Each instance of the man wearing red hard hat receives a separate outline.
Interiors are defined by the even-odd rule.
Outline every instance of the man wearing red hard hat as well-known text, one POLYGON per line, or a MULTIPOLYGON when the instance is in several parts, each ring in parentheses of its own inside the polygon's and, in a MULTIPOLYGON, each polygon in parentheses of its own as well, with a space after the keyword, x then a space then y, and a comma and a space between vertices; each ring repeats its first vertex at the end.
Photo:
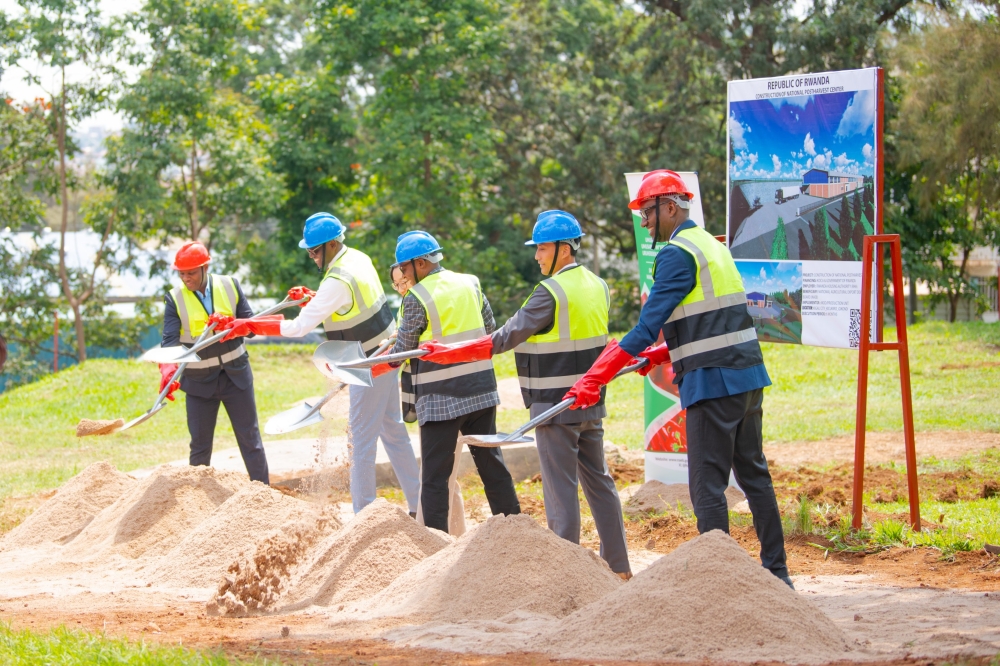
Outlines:
POLYGON ((659 169, 645 175, 630 208, 639 212, 654 246, 664 243, 656 257, 653 271, 654 282, 637 324, 619 344, 613 340, 590 369, 564 397, 577 397, 573 409, 587 408, 600 400, 600 389, 636 357, 648 358, 651 364, 639 372, 644 375, 655 365, 671 362, 687 417, 689 487, 700 533, 716 529, 728 532, 728 508, 725 495, 731 471, 747 497, 760 543, 762 565, 790 587, 781 521, 770 474, 762 450, 762 389, 770 384, 739 272, 727 247, 689 219, 688 210, 693 196, 678 173, 659 169), (651 348, 662 330, 665 344, 651 348))
MULTIPOLYGON (((188 427, 191 438, 189 461, 191 465, 210 465, 215 429, 220 404, 225 406, 250 479, 269 484, 268 466, 258 424, 252 373, 242 336, 216 343, 198 352, 201 361, 188 363, 179 383, 175 381, 167 396, 172 401, 172 392, 179 388, 187 394, 186 403, 188 427)), ((211 258, 205 246, 198 242, 188 242, 178 250, 173 266, 183 285, 173 289, 165 296, 164 323, 161 346, 192 346, 211 321, 223 325, 234 318, 251 318, 253 312, 235 277, 208 273, 211 258)), ((175 364, 161 364, 160 391, 167 385, 177 368, 175 364)))

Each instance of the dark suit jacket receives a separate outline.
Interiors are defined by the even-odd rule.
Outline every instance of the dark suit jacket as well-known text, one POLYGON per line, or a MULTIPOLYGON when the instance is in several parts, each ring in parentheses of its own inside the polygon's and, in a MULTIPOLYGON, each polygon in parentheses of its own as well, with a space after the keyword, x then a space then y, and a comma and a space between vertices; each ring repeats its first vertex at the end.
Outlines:
MULTIPOLYGON (((181 379, 181 390, 192 395, 207 398, 214 396, 218 378, 224 371, 238 388, 245 390, 252 386, 253 380, 248 354, 243 355, 222 365, 204 369, 186 369, 181 379)), ((164 323, 161 344, 162 348, 181 345, 180 338, 181 323, 172 295, 168 292, 164 299, 164 323)), ((235 316, 243 319, 253 317, 253 311, 243 293, 239 281, 234 279, 237 293, 235 316)), ((243 342, 243 338, 236 338, 223 344, 227 350, 236 349, 243 342)))

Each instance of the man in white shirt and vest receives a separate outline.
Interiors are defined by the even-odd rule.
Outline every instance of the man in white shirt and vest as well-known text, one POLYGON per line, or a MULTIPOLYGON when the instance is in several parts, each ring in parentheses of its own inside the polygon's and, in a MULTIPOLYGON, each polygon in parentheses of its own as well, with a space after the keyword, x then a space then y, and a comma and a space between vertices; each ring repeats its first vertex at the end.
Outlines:
MULTIPOLYGON (((460 501, 451 493, 462 447, 458 435, 496 434, 495 419, 499 396, 491 360, 443 365, 419 358, 410 361, 416 410, 421 436, 421 519, 424 525, 454 534, 463 529, 460 501)), ((402 302, 402 315, 396 343, 389 353, 410 351, 431 340, 446 343, 473 340, 494 330, 495 323, 492 311, 476 277, 447 270, 440 265, 443 250, 433 236, 423 231, 410 231, 397 239, 396 264, 412 285, 402 302)), ((520 508, 512 478, 504 463, 501 449, 469 445, 469 449, 483 483, 492 514, 519 514, 520 508)), ((384 372, 387 364, 373 367, 373 374, 384 372)))
MULTIPOLYGON (((191 465, 210 465, 215 429, 220 404, 225 406, 250 479, 269 484, 268 465, 258 425, 252 373, 247 352, 242 337, 235 336, 230 339, 216 343, 198 352, 201 360, 187 364, 182 379, 171 387, 167 397, 173 401, 173 391, 179 388, 185 392, 188 427, 191 438, 189 461, 191 465)), ((211 258, 205 246, 197 242, 190 242, 179 248, 173 266, 184 285, 171 290, 164 298, 164 323, 161 346, 192 346, 211 321, 221 325, 235 317, 248 318, 254 315, 236 279, 230 276, 207 273, 211 258)), ((161 364, 161 392, 177 369, 176 364, 161 364)))
MULTIPOLYGON (((540 213, 527 246, 536 246, 535 257, 546 279, 537 285, 522 307, 496 332, 473 341, 448 346, 425 344, 432 351, 421 360, 443 364, 487 360, 496 354, 514 350, 522 395, 533 419, 554 406, 600 355, 607 343, 610 297, 607 283, 574 260, 584 234, 577 218, 563 210, 551 210, 540 213)), ((535 429, 548 527, 562 538, 579 544, 581 524, 578 487, 582 485, 601 541, 600 553, 614 572, 627 581, 631 576, 620 497, 606 464, 603 447, 603 419, 606 415, 603 390, 597 403, 585 409, 564 412, 535 429)))
MULTIPOLYGON (((306 250, 324 276, 318 289, 294 320, 249 321, 239 320, 232 322, 230 335, 235 336, 248 332, 289 337, 303 337, 321 323, 329 340, 359 341, 366 355, 378 348, 380 342, 395 333, 396 325, 377 272, 366 254, 345 245, 345 227, 333 214, 322 212, 310 216, 306 221, 299 247, 306 250)), ((372 387, 350 385, 349 439, 351 446, 351 492, 354 511, 358 512, 376 499, 375 459, 380 436, 412 514, 416 513, 419 489, 418 468, 409 437, 402 420, 398 379, 395 373, 376 377, 372 387)), ((297 300, 310 291, 301 286, 289 290, 289 296, 297 300)))

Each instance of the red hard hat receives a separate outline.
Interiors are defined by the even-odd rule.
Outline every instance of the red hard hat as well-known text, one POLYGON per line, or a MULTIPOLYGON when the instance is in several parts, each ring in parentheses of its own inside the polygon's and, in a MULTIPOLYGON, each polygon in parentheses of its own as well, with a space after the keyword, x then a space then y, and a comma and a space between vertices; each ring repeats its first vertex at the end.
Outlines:
POLYGON ((184 271, 191 270, 205 266, 211 262, 211 258, 207 249, 204 245, 197 241, 193 241, 185 244, 179 249, 175 257, 173 268, 179 271, 184 271))
POLYGON ((643 202, 656 197, 672 194, 685 195, 689 201, 695 196, 690 192, 679 174, 669 170, 661 169, 649 172, 644 176, 639 188, 636 198, 629 203, 629 208, 633 210, 639 210, 643 202))

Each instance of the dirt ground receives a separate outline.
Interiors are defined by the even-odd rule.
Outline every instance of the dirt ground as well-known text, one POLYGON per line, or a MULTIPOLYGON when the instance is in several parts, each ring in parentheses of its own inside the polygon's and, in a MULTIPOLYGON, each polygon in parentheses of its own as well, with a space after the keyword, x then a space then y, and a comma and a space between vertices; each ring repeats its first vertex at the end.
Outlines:
MULTIPOLYGON (((235 656, 268 658, 291 664, 453 664, 472 665, 585 664, 593 662, 554 659, 539 654, 474 655, 407 647, 381 640, 329 641, 322 616, 305 614, 241 618, 208 617, 202 601, 182 601, 151 591, 132 589, 121 594, 116 604, 95 604, 89 592, 66 597, 43 595, 13 599, 0 597, 0 618, 15 627, 42 630, 61 625, 140 640, 222 650, 235 656)), ((946 592, 952 597, 939 596, 923 601, 931 606, 955 602, 964 613, 983 604, 1000 609, 1000 558, 983 551, 958 553, 947 559, 934 549, 895 548, 872 553, 844 553, 831 549, 832 544, 817 535, 794 535, 786 538, 789 568, 802 594, 825 596, 893 595, 898 608, 912 603, 904 592, 946 592)), ((831 507, 831 517, 846 512, 851 490, 853 445, 839 439, 828 442, 784 445, 769 454, 779 504, 786 506, 804 496, 831 507), (805 465, 825 465, 823 472, 805 465)), ((626 521, 626 530, 633 561, 641 568, 698 534, 690 516, 667 514, 626 521)), ((890 469, 876 465, 894 458, 895 441, 891 435, 870 435, 866 487, 878 501, 896 501, 906 493, 904 468, 890 469)), ((938 498, 971 499, 995 492, 995 480, 967 470, 921 474, 921 495, 938 498)), ((1000 446, 1000 435, 989 433, 919 435, 918 443, 940 460, 1000 446)), ((609 458, 609 467, 620 487, 644 481, 640 452, 609 458)), ((970 657, 957 645, 950 657, 843 663, 920 664, 951 662, 978 666, 990 663, 990 658, 970 657)), ((544 505, 539 477, 521 493, 522 510, 544 523, 544 505)), ((755 558, 760 548, 751 525, 733 525, 731 535, 755 558)), ((865 619, 856 613, 852 619, 844 606, 841 626, 863 632, 865 619)), ((592 521, 585 516, 583 545, 597 547, 592 521)), ((906 612, 898 610, 891 620, 903 624, 906 612)), ((648 663, 601 661, 604 666, 648 663)))

